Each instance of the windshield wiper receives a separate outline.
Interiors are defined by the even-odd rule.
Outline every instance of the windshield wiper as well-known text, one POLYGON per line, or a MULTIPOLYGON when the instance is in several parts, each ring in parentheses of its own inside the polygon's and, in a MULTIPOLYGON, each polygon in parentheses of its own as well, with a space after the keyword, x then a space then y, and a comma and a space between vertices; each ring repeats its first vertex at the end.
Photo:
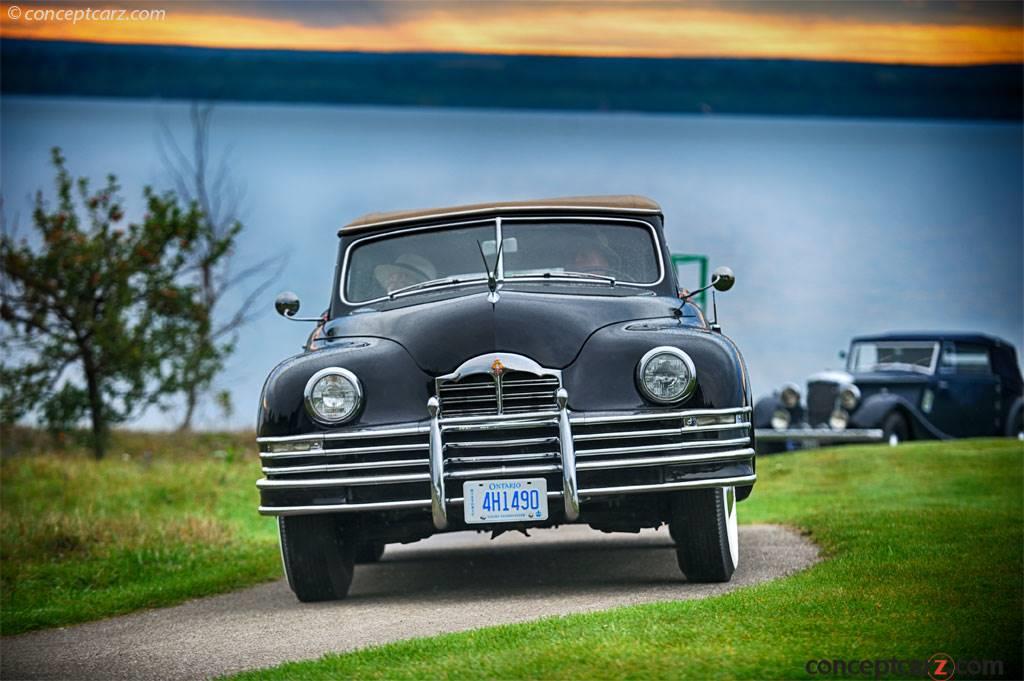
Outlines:
POLYGON ((623 286, 647 289, 648 287, 640 284, 629 282, 623 282, 611 276, 592 273, 570 271, 554 272, 549 271, 538 275, 516 275, 504 277, 508 280, 541 278, 547 280, 556 280, 561 279, 591 281, 605 283, 611 286, 623 286))
POLYGON ((426 281, 399 288, 388 292, 387 297, 393 299, 400 294, 409 293, 414 291, 448 285, 478 281, 483 281, 480 279, 463 279, 452 277, 426 281))

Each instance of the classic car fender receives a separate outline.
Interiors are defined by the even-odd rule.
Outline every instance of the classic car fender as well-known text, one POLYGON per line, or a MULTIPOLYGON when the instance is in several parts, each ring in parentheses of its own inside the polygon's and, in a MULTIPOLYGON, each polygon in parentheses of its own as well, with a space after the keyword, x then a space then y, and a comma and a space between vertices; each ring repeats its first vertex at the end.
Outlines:
POLYGON ((900 410, 909 418, 911 427, 918 433, 923 433, 937 439, 951 439, 951 436, 936 428, 918 408, 918 407, 903 397, 892 393, 879 393, 866 398, 851 416, 850 421, 851 427, 864 428, 880 428, 888 414, 895 410, 900 410))
POLYGON ((753 409, 752 420, 755 428, 771 428, 771 422, 774 412, 785 408, 778 395, 769 395, 761 398, 756 402, 753 409))
POLYGON ((1024 397, 1018 397, 1007 412, 1008 416, 1005 426, 1005 434, 1009 437, 1016 437, 1019 433, 1015 430, 1018 426, 1021 415, 1024 410, 1024 397))
POLYGON ((420 369, 401 345, 393 341, 379 338, 363 337, 336 340, 320 349, 294 356, 278 364, 265 381, 261 396, 257 422, 258 436, 281 436, 328 430, 328 426, 321 425, 310 418, 304 406, 304 388, 310 377, 319 370, 329 367, 342 367, 355 373, 363 387, 364 401, 362 409, 346 426, 364 426, 421 420, 426 418, 426 403, 432 393, 433 378, 420 369))
POLYGON ((652 320, 614 324, 598 330, 589 338, 574 361, 563 370, 563 381, 569 393, 570 408, 576 411, 655 409, 661 406, 647 401, 641 394, 636 383, 637 366, 643 355, 653 348, 661 345, 679 348, 690 356, 696 368, 698 387, 694 394, 685 404, 685 408, 724 408, 750 406, 751 401, 748 376, 742 356, 731 341, 719 333, 681 323, 670 318, 665 320, 652 320))

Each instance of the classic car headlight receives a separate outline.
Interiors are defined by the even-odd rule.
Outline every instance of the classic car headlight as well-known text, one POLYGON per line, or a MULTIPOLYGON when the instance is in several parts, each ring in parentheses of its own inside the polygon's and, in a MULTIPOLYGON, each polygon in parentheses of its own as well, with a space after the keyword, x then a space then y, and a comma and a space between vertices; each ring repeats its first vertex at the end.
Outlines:
POLYGON ((785 410, 779 409, 774 412, 771 419, 771 427, 776 430, 784 430, 789 427, 791 420, 789 412, 785 410))
POLYGON ((851 412, 856 408, 859 402, 861 395, 859 388, 855 385, 851 384, 843 387, 839 394, 839 403, 844 410, 851 412))
POLYGON ((684 400, 692 395, 696 388, 696 369, 691 359, 685 352, 673 347, 663 346, 652 349, 641 358, 637 371, 637 383, 642 393, 653 401, 661 403, 675 403, 684 400))
POLYGON ((353 372, 341 368, 331 367, 317 372, 307 382, 304 393, 305 406, 311 417, 319 422, 332 425, 341 423, 350 419, 362 404, 363 394, 360 382, 353 372))
POLYGON ((829 419, 829 425, 835 430, 843 430, 847 427, 849 419, 849 413, 842 409, 838 409, 833 411, 829 419))
POLYGON ((800 402, 800 391, 798 386, 792 383, 785 384, 780 393, 780 400, 787 409, 792 409, 798 406, 800 402))

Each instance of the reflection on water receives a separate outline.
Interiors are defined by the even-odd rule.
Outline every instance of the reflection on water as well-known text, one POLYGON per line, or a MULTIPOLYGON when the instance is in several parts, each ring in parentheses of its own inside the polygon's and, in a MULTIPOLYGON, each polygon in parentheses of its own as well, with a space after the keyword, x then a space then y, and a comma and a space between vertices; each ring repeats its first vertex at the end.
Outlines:
MULTIPOLYGON (((674 251, 708 254, 713 265, 730 264, 739 283, 718 301, 723 327, 745 351, 755 394, 840 362, 835 355, 852 334, 897 329, 972 329, 1000 335, 1019 346, 1024 342, 1024 218, 1022 214, 1022 129, 1020 125, 650 115, 353 108, 268 105, 221 105, 214 116, 214 150, 231 148, 234 172, 246 189, 241 259, 252 261, 272 250, 285 249, 292 255, 279 287, 297 290, 311 315, 326 307, 334 267, 337 227, 364 212, 492 200, 587 194, 638 193, 654 197, 665 208, 670 244, 674 251)), ((157 152, 156 135, 161 122, 187 140, 187 103, 6 97, 1 101, 2 189, 7 217, 27 229, 33 191, 51 186, 48 148, 63 146, 72 171, 99 179, 112 170, 121 177, 130 209, 139 210, 142 185, 170 186, 157 152)), ((230 425, 251 425, 262 380, 275 362, 298 349, 309 329, 267 314, 248 329, 220 383, 232 393, 237 410, 230 425)), ((213 427, 225 424, 211 407, 199 423, 213 427)), ((142 425, 171 425, 173 418, 154 413, 142 425)), ((262 304, 272 308, 273 290, 262 304)))

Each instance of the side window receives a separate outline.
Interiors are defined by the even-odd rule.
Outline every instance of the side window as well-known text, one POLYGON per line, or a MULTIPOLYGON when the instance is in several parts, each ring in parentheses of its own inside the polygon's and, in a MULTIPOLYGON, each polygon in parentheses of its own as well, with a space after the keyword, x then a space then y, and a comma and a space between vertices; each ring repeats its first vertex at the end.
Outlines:
POLYGON ((946 343, 943 347, 941 362, 943 369, 960 374, 991 374, 991 366, 988 347, 982 345, 963 343, 946 343))

